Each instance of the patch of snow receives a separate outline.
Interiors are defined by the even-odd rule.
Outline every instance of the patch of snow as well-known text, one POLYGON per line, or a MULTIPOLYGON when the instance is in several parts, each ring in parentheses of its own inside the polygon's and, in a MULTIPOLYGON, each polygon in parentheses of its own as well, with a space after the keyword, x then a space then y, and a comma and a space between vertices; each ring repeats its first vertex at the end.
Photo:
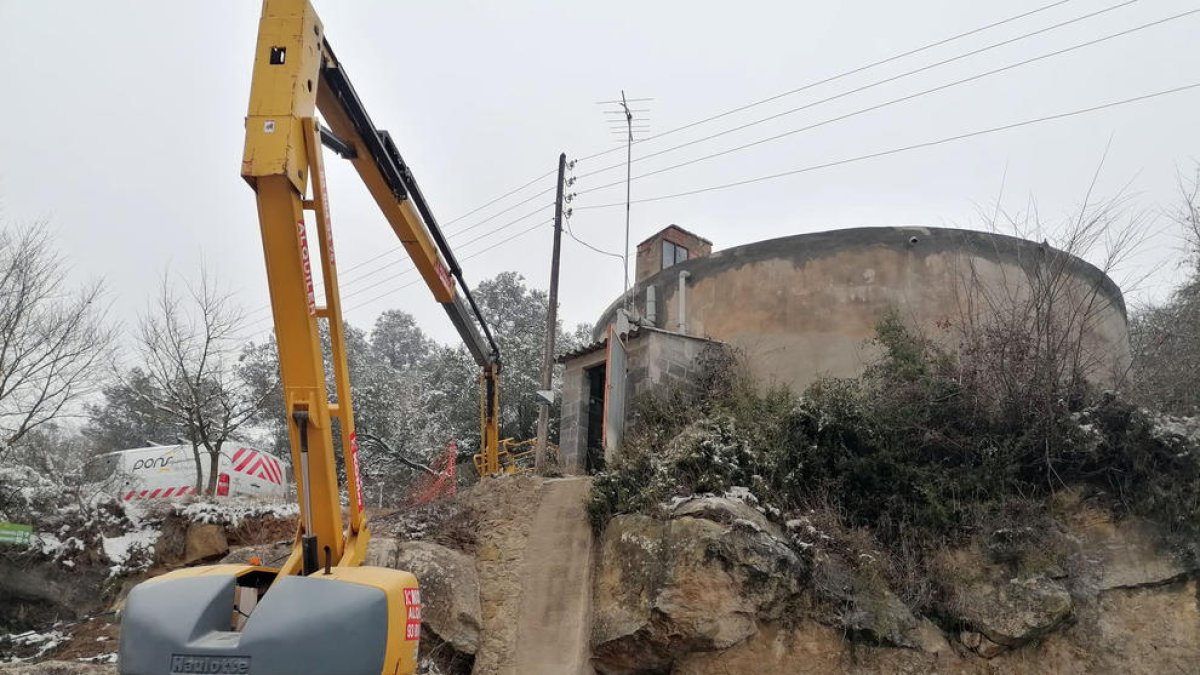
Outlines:
POLYGON ((1153 425, 1153 434, 1157 437, 1165 440, 1175 436, 1191 443, 1200 443, 1200 417, 1178 417, 1166 415, 1158 415, 1150 414, 1153 425))
POLYGON ((23 658, 11 656, 9 662, 18 663, 27 660, 38 659, 68 640, 69 636, 65 633, 56 629, 52 629, 46 632, 28 631, 17 634, 11 634, 4 636, 0 636, 0 643, 7 643, 13 647, 28 649, 36 649, 36 652, 23 658))
POLYGON ((421 658, 418 664, 417 673, 419 675, 444 675, 444 671, 441 670, 435 662, 427 658, 421 658))
POLYGON ((751 492, 749 488, 742 486, 733 486, 723 494, 725 498, 737 500, 750 505, 754 505, 758 504, 758 500, 751 492))
POLYGON ((756 532, 763 532, 763 529, 758 524, 748 520, 739 518, 734 520, 732 524, 735 527, 743 527, 756 532))
POLYGON ((663 502, 659 505, 671 512, 681 504, 695 500, 715 497, 716 495, 712 493, 692 493, 694 494, 683 496, 673 496, 669 502, 663 502))
POLYGON ((159 530, 151 528, 132 531, 115 537, 102 537, 102 547, 105 555, 113 564, 110 568, 110 576, 116 576, 142 570, 148 564, 153 547, 161 534, 159 530))
POLYGON ((186 504, 175 504, 175 512, 193 522, 211 524, 222 524, 236 528, 246 519, 262 517, 287 518, 299 515, 299 506, 294 502, 266 502, 250 499, 228 499, 217 501, 198 501, 186 504))

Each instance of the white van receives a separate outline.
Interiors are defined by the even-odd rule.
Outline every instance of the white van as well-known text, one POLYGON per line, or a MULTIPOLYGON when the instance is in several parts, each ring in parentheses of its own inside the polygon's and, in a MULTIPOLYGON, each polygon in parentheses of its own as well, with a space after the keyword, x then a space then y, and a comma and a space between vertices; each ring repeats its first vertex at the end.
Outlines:
MULTIPOLYGON (((196 494, 196 468, 192 447, 187 444, 179 444, 130 449, 102 454, 89 461, 84 470, 85 480, 90 483, 107 483, 107 489, 126 501, 141 499, 169 499, 196 494)), ((216 496, 242 495, 275 498, 286 496, 288 479, 283 463, 271 454, 245 446, 227 443, 219 458, 216 496)), ((211 459, 206 451, 201 448, 202 485, 207 486, 211 459)))

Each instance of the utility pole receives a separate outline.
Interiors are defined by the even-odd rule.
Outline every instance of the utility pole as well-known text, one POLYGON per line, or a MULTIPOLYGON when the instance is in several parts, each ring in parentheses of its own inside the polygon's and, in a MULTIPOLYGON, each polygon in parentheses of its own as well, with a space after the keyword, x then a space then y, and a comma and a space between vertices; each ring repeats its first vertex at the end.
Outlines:
POLYGON ((623 251, 624 271, 624 308, 628 313, 632 307, 629 284, 629 266, 628 262, 630 229, 630 211, 631 157, 633 137, 633 114, 628 105, 624 90, 621 90, 621 104, 625 115, 627 132, 627 162, 626 195, 625 240, 623 251))
POLYGON ((539 412, 535 453, 535 471, 540 474, 544 472, 546 467, 546 451, 548 443, 550 408, 553 402, 552 384, 553 364, 557 323, 557 304, 565 177, 567 161, 564 152, 559 158, 554 221, 554 229, 545 344, 542 374, 542 398, 539 402, 539 412))

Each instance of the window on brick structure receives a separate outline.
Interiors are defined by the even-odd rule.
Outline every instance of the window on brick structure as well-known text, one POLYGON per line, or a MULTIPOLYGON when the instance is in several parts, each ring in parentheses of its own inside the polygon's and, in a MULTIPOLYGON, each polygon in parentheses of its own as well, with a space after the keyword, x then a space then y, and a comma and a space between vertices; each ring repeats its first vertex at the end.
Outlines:
POLYGON ((686 261, 689 254, 688 249, 672 242, 664 240, 662 246, 662 269, 666 269, 676 264, 686 261))

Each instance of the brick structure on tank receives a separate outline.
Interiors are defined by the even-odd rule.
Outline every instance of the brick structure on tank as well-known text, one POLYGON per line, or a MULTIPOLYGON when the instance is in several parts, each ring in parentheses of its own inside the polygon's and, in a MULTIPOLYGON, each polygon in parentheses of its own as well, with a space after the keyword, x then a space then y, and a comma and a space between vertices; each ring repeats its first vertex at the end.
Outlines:
POLYGON ((712 249, 712 242, 673 224, 638 244, 637 248, 635 284, 639 284, 646 279, 670 267, 688 260, 710 256, 712 249))

